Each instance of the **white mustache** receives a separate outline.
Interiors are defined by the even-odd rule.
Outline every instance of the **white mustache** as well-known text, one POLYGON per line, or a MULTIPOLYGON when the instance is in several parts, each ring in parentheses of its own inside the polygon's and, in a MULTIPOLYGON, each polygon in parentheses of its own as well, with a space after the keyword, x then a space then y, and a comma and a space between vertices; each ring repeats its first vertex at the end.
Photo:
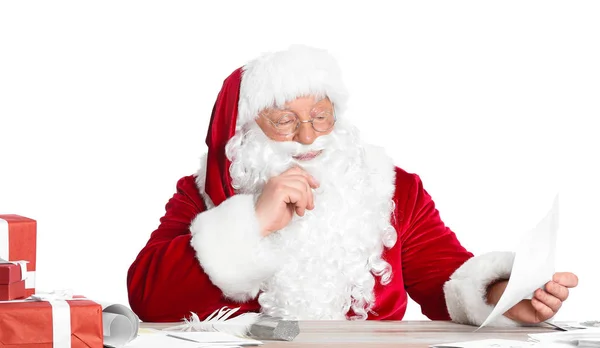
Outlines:
POLYGON ((272 147, 278 154, 285 155, 290 157, 297 156, 312 152, 316 152, 324 150, 328 147, 331 137, 324 135, 316 139, 312 144, 308 145, 301 144, 294 141, 290 141, 280 142, 272 141, 272 147))

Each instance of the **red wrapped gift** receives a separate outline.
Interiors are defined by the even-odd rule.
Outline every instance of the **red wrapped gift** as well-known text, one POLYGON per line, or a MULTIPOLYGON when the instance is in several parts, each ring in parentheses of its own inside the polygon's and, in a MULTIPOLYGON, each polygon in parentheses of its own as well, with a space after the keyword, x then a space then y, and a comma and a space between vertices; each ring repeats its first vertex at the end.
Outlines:
POLYGON ((0 302, 0 347, 21 348, 58 348, 62 347, 81 348, 103 348, 102 306, 90 300, 82 299, 63 300, 51 297, 47 300, 23 300, 0 302))
POLYGON ((0 259, 11 261, 27 261, 25 281, 25 296, 29 296, 35 293, 36 248, 37 224, 35 220, 17 215, 0 215, 0 259))
POLYGON ((7 284, 0 284, 0 301, 12 300, 17 299, 21 299, 25 297, 25 281, 20 281, 7 284))
POLYGON ((0 259, 0 301, 4 301, 25 298, 25 278, 27 274, 26 266, 26 262, 15 262, 13 263, 0 259))

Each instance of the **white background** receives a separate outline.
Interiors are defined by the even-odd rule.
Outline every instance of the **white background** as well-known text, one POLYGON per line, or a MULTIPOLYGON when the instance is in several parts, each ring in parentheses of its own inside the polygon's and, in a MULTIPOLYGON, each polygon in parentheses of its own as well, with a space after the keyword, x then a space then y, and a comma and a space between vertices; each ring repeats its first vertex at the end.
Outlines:
MULTIPOLYGON (((284 48, 295 42, 326 48, 340 60, 351 95, 349 116, 360 128, 366 140, 386 147, 398 166, 420 175, 446 222, 458 235, 463 244, 475 253, 514 249, 520 235, 533 227, 546 212, 558 191, 561 209, 557 269, 578 273, 580 282, 556 319, 600 319, 598 260, 600 176, 597 120, 600 110, 600 3, 593 1, 424 1, 404 3, 371 0, 363 2, 271 1, 169 2, 1 2, 0 10, 0 213, 18 213, 38 220, 38 289, 70 288, 89 297, 127 303, 126 271, 157 225, 180 177, 194 173, 206 148, 204 142, 211 110, 224 78, 235 69, 262 52, 284 48)), ((417 304, 411 303, 405 319, 423 319, 417 304)))

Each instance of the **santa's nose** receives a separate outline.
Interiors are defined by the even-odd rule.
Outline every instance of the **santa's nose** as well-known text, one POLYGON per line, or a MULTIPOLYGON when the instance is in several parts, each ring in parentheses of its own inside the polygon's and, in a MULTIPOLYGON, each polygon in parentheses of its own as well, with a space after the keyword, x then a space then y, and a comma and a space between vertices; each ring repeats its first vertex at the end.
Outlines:
POLYGON ((295 141, 305 145, 309 145, 313 143, 318 136, 318 135, 310 123, 301 123, 295 137, 295 141))

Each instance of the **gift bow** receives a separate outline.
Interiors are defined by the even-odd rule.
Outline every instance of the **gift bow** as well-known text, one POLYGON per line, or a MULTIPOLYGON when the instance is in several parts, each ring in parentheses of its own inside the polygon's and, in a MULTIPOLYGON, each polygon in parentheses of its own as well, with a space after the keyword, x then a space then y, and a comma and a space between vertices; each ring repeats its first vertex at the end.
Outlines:
POLYGON ((72 290, 54 290, 56 291, 45 293, 37 293, 33 295, 28 298, 37 301, 49 301, 47 302, 55 301, 59 301, 74 300, 72 290))

